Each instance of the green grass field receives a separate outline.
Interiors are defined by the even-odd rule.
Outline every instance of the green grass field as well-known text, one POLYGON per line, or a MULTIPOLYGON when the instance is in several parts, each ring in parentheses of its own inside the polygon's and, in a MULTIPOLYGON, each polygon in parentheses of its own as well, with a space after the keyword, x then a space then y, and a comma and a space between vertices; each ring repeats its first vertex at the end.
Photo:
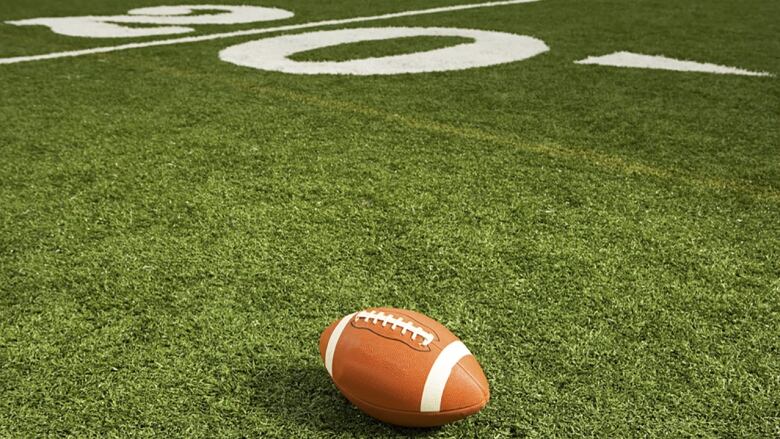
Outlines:
MULTIPOLYGON (((562 437, 780 437, 780 79, 574 64, 578 60, 622 50, 780 74, 780 5, 777 1, 543 0, 533 3, 448 12, 313 29, 396 26, 470 28, 528 35, 543 40, 551 50, 528 60, 460 71, 382 76, 297 75, 239 67, 217 58, 223 48, 283 32, 0 66, 0 437, 562 437), (416 309, 442 322, 463 339, 481 363, 491 384, 492 400, 481 414, 443 428, 417 431, 390 427, 364 416, 336 391, 318 355, 318 334, 334 320, 369 305, 416 309)), ((469 3, 456 0, 394 1, 221 0, 216 3, 276 6, 296 13, 284 25, 469 3)), ((58 35, 45 27, 0 24, 0 59, 177 37, 98 39, 58 35)), ((135 7, 176 4, 178 0, 2 0, 0 21, 56 16, 119 15, 135 7)), ((464 42, 458 38, 421 37, 341 45, 297 54, 296 60, 343 60, 429 50, 464 42)), ((194 35, 279 25, 268 23, 198 26, 194 35)))

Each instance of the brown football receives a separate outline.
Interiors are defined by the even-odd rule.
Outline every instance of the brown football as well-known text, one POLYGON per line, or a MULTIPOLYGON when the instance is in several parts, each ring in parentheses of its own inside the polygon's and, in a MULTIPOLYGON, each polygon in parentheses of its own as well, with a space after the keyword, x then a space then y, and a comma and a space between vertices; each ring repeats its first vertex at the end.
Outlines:
POLYGON ((369 415, 387 423, 411 427, 428 427, 441 425, 461 419, 480 411, 489 401, 489 386, 480 365, 459 338, 438 322, 417 312, 390 308, 370 308, 346 316, 327 327, 320 338, 319 349, 326 368, 335 384, 348 400, 369 415))

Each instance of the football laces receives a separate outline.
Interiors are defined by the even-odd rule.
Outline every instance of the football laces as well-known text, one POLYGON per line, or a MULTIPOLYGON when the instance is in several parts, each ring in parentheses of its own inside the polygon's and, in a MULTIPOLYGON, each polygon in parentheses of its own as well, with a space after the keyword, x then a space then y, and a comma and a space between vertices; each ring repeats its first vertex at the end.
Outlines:
POLYGON ((391 325, 391 330, 395 330, 401 328, 400 334, 404 336, 407 332, 411 333, 411 339, 416 340, 418 336, 423 339, 420 345, 427 346, 434 340, 434 335, 411 322, 406 321, 400 316, 396 317, 391 314, 386 314, 382 312, 370 311, 360 311, 355 316, 355 321, 362 319, 368 323, 377 324, 381 323, 384 328, 389 324, 391 325))

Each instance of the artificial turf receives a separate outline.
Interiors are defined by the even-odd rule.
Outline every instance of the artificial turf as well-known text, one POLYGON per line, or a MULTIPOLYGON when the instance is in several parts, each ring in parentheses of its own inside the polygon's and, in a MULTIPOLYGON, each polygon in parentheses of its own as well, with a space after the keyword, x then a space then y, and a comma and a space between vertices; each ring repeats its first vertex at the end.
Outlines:
MULTIPOLYGON (((635 437, 779 437, 780 427, 780 87, 777 79, 575 65, 577 59, 625 50, 780 73, 779 3, 769 0, 692 2, 667 0, 611 1, 542 0, 536 3, 409 17, 349 26, 444 26, 513 32, 543 39, 552 50, 529 61, 454 72, 369 77, 289 75, 240 67, 218 60, 219 50, 259 36, 0 66, 0 436, 5 437, 635 437), (491 384, 492 401, 478 416, 438 429, 417 431, 393 428, 362 415, 337 393, 318 357, 318 333, 336 318, 370 305, 415 309, 437 319, 461 337, 480 361, 491 384)), ((292 1, 262 2, 296 12, 295 23, 441 6, 466 2, 292 1)), ((2 1, 0 20, 53 16, 122 14, 129 9, 175 1, 2 1)), ((0 25, 0 58, 136 41, 63 37, 43 28, 0 25)), ((461 41, 435 38, 408 38, 322 49, 299 55, 296 59, 338 60, 436 48, 461 41)), ((198 33, 224 31, 220 26, 204 26, 198 33)), ((231 26, 238 30, 273 24, 231 26)))

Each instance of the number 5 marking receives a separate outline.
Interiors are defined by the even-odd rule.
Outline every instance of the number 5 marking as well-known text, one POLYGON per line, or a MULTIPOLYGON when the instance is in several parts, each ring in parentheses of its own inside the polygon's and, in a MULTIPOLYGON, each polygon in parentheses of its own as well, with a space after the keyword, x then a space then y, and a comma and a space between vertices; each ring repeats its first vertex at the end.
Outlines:
POLYGON ((6 22, 17 26, 41 25, 49 27, 53 32, 63 35, 79 37, 106 38, 137 37, 178 34, 191 32, 195 30, 184 25, 217 25, 249 23, 283 19, 294 16, 292 12, 276 8, 245 6, 208 5, 183 5, 179 6, 163 6, 140 8, 128 11, 128 15, 38 18, 6 22), (147 24, 164 26, 144 27, 133 27, 121 26, 124 24, 147 24), (216 14, 189 15, 196 11, 223 11, 216 14))

